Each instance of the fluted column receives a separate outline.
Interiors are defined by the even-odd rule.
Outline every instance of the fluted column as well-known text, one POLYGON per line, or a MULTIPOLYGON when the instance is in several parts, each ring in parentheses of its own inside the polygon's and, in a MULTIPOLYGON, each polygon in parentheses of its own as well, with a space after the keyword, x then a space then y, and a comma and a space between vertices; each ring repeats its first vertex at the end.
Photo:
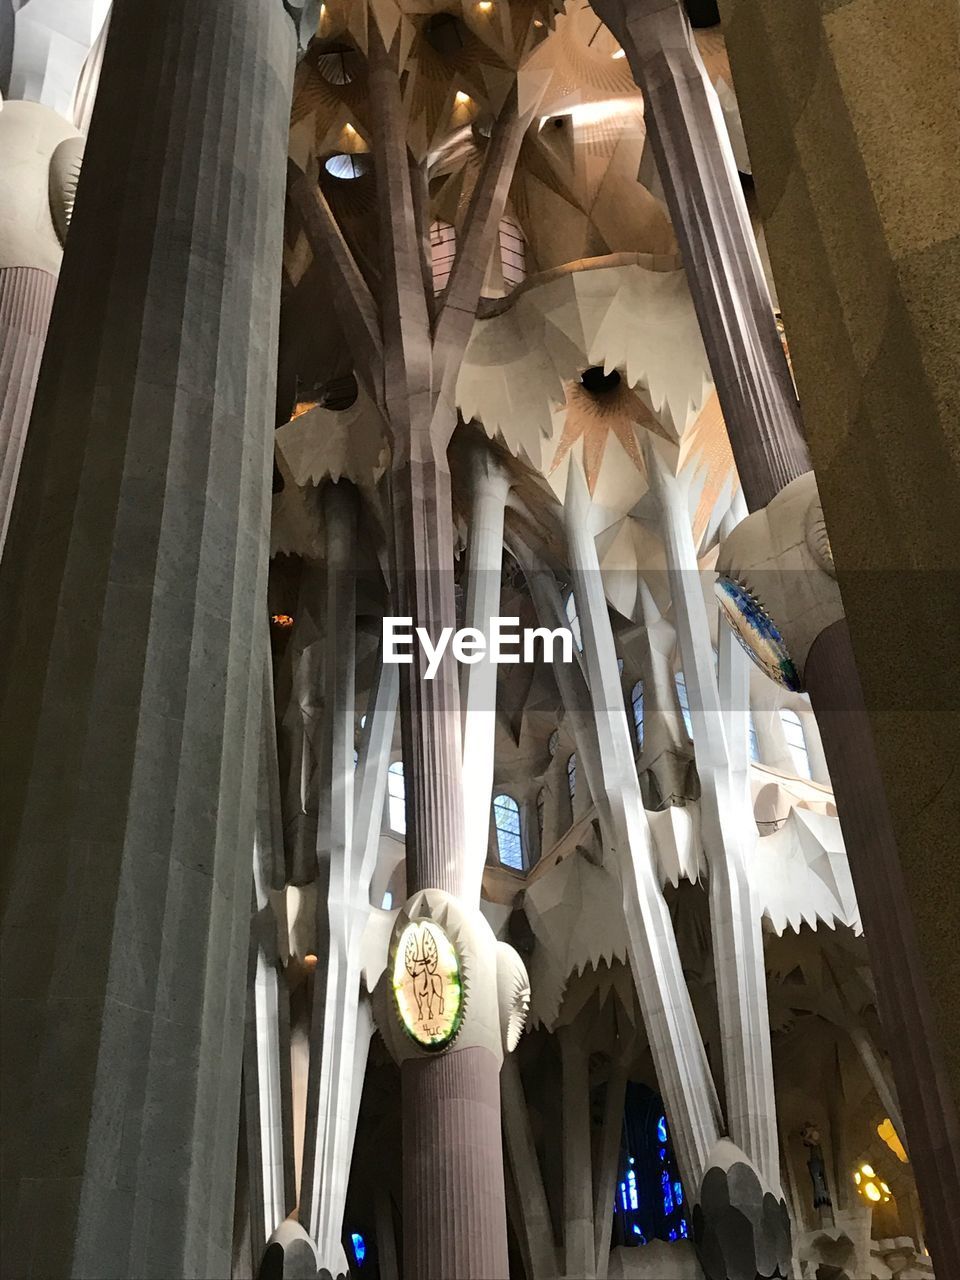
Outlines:
POLYGON ((797 431, 796 395, 778 333, 772 321, 772 306, 721 110, 679 0, 594 0, 593 8, 621 42, 645 104, 644 121, 687 272, 687 278, 727 428, 744 441, 736 453, 738 472, 751 509, 765 505, 784 485, 810 467, 802 436, 797 431))
MULTIPOLYGON (((480 661, 465 666, 462 679, 463 759, 465 826, 465 849, 464 900, 472 905, 479 904, 482 876, 486 857, 493 783, 498 666, 485 654, 480 661)), ((469 531, 465 625, 481 631, 490 640, 491 619, 500 613, 501 570, 504 547, 504 513, 511 480, 483 442, 471 450, 469 474, 472 502, 469 531)))
POLYGON ((293 29, 278 0, 176 0, 145 6, 123 0, 115 10, 0 578, 0 718, 6 731, 0 746, 3 943, 4 1268, 16 1277, 225 1275, 229 1273, 258 756, 285 158, 294 55, 293 29))
POLYGON ((42 269, 27 267, 0 268, 0 557, 2 555, 48 325, 56 286, 56 276, 42 269))
MULTIPOLYGON (((952 543, 927 516, 934 508, 952 516, 957 492, 940 428, 951 416, 947 374, 933 380, 938 394, 929 395, 924 350, 938 371, 951 325, 930 329, 948 297, 929 283, 951 277, 941 264, 954 261, 956 234, 945 230, 958 205, 951 193, 916 178, 917 189, 931 190, 931 211, 914 243, 903 242, 901 210, 912 203, 884 148, 859 136, 861 121, 873 117, 855 70, 862 59, 853 23, 840 42, 821 25, 836 6, 807 5, 789 25, 757 0, 724 0, 745 53, 736 71, 753 93, 757 114, 747 137, 763 138, 756 168, 759 191, 769 176, 772 205, 783 204, 781 249, 773 261, 798 298, 813 300, 801 338, 809 348, 809 393, 797 367, 823 465, 828 533, 843 535, 836 561, 845 600, 854 605, 858 645, 883 675, 871 677, 874 727, 887 732, 889 702, 931 635, 956 634, 953 584, 956 566, 943 551, 952 543), (875 584, 917 580, 905 567, 928 566, 939 590, 906 590, 899 616, 914 620, 916 649, 891 648, 884 624, 893 604, 875 584), (876 506, 876 482, 893 465, 890 493, 904 494, 919 533, 909 554, 902 552, 905 522, 860 518, 876 506), (831 173, 858 198, 849 216, 824 195, 822 131, 809 121, 836 120, 839 143, 829 149, 831 173), (897 368, 892 353, 910 353, 898 381, 882 385, 875 372, 897 368), (918 451, 915 422, 926 418, 936 425, 918 451), (801 176, 800 154, 818 175, 811 187, 801 176), (838 84, 834 55, 850 69, 847 85, 838 84), (836 366, 843 376, 825 382, 822 370, 836 366), (797 252, 797 227, 805 229, 805 252, 797 252), (864 151, 871 156, 872 173, 863 172, 864 151), (882 214, 874 200, 878 190, 885 192, 882 214), (843 91, 859 104, 852 116, 843 91), (878 566, 881 575, 849 571, 878 566)), ((679 0, 593 0, 594 9, 621 42, 646 103, 645 119, 678 240, 747 505, 755 512, 812 465, 723 121, 679 0)), ((960 1200, 960 1119, 947 1072, 958 1075, 955 1000, 932 995, 910 909, 901 851, 907 849, 911 876, 929 886, 930 851, 940 837, 916 839, 917 793, 899 798, 900 830, 895 832, 846 620, 822 633, 808 655, 804 677, 818 721, 868 945, 935 1263, 947 1272, 960 1271, 960 1220, 950 1206, 960 1200), (941 1028, 947 1028, 952 1057, 945 1060, 941 1028)), ((947 103, 957 71, 934 38, 926 48, 902 28, 903 80, 940 57, 943 74, 932 80, 931 98, 947 103)), ((950 706, 954 691, 935 658, 916 681, 914 705, 950 706)), ((926 736, 943 760, 941 794, 949 795, 949 759, 957 736, 933 715, 926 736)), ((932 974, 948 974, 939 987, 952 994, 953 956, 924 944, 932 974)), ((884 756, 886 783, 893 794, 904 771, 902 749, 884 756)), ((885 9, 876 27, 888 41, 892 29, 885 9)), ((949 859, 943 854, 940 882, 950 885, 949 859)), ((923 912, 930 893, 915 896, 914 909, 923 912)), ((920 121, 942 116, 932 101, 920 121)), ((951 165, 934 163, 931 170, 953 175, 951 165)), ((943 936, 934 924, 920 938, 943 936)))

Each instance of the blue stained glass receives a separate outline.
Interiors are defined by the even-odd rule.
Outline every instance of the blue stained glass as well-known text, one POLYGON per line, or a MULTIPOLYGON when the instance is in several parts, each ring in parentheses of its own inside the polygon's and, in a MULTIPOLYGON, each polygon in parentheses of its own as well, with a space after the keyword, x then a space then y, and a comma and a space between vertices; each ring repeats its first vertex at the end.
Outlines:
POLYGON ((355 1232, 351 1234, 351 1241, 356 1262, 359 1267, 362 1264, 366 1255, 366 1247, 364 1239, 361 1234, 355 1232))
POLYGON ((615 1206, 614 1246, 635 1246, 655 1240, 674 1241, 689 1238, 687 1222, 681 1210, 685 1197, 669 1135, 669 1130, 660 1096, 647 1086, 630 1082, 625 1102, 623 1132, 624 1154, 615 1206))
POLYGON ((674 1212, 674 1205, 671 1180, 668 1172, 664 1170, 661 1176, 661 1186, 663 1194, 664 1215, 668 1217, 674 1212))

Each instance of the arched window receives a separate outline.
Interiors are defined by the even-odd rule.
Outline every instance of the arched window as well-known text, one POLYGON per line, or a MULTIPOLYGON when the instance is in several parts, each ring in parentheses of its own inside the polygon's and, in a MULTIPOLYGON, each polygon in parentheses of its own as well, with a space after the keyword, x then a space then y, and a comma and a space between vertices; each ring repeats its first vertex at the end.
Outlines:
POLYGON ((618 673, 621 675, 623 674, 624 666, 624 660, 621 656, 617 660, 618 673))
POLYGON ((573 753, 568 759, 566 767, 569 797, 572 803, 574 799, 576 791, 577 761, 576 753, 573 753))
POLYGON ((688 736, 692 738, 692 722, 690 714, 688 698, 684 675, 682 671, 678 671, 675 675, 675 686, 679 704, 684 723, 688 736))
POLYGON ((524 236, 517 219, 506 213, 500 220, 499 229, 499 238, 502 276, 504 285, 509 289, 522 282, 526 276, 524 236))
POLYGON ((523 859, 519 805, 510 795, 502 794, 494 798, 493 810, 497 839, 499 857, 502 864, 518 871, 523 870, 523 859))
POLYGON ((685 1192, 677 1167, 667 1122, 660 1097, 644 1085, 629 1082, 626 1090, 623 1130, 623 1156, 615 1204, 613 1244, 622 1246, 643 1245, 655 1240, 674 1241, 689 1238, 691 1234, 685 1192))
POLYGON ((447 286, 456 254, 456 231, 452 225, 444 221, 436 220, 431 224, 430 233, 431 261, 434 294, 439 294, 447 286))
POLYGON ((388 772, 388 819, 391 830, 398 834, 406 835, 405 811, 405 790, 403 764, 400 760, 390 765, 388 772))
POLYGON ((574 595, 571 590, 567 596, 565 603, 565 612, 574 641, 578 650, 582 651, 583 646, 582 639, 581 627, 578 616, 577 607, 574 595))
POLYGON ((754 719, 751 711, 749 715, 748 740, 749 750, 749 758, 752 762, 759 763, 760 759, 759 744, 754 719))
POLYGON ((636 743, 638 747, 642 747, 644 735, 644 715, 643 682, 638 680, 631 691, 631 704, 636 743))
POLYGON ((548 740, 548 751, 551 758, 555 755, 558 747, 559 737, 559 732, 556 728, 551 734, 548 740))
POLYGON ((781 709, 779 713, 786 740, 790 750, 797 776, 811 778, 812 776, 802 724, 797 713, 789 709, 781 709))
POLYGON ((541 852, 543 848, 545 805, 546 788, 541 788, 538 792, 536 800, 536 809, 539 844, 541 852))

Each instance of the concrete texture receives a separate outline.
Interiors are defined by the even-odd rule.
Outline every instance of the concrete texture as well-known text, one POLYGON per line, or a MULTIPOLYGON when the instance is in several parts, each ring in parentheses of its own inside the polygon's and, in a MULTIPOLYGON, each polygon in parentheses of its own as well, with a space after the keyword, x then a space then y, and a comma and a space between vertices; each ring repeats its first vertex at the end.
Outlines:
MULTIPOLYGON (((958 12, 955 4, 926 0, 907 9, 888 0, 832 0, 785 9, 773 0, 721 0, 720 7, 812 455, 916 935, 919 954, 946 1060, 942 1085, 960 1097, 960 954, 944 921, 960 913, 955 867, 960 851, 960 750, 956 672, 948 659, 960 643, 960 371, 955 340, 960 324, 960 229, 958 12)), ((932 1130, 934 1185, 942 1188, 947 1167, 957 1196, 956 1134, 952 1121, 932 1130)), ((947 1272, 960 1267, 956 1212, 947 1209, 943 1227, 951 1236, 947 1272)), ((889 1028, 893 1049, 906 1044, 894 1025, 889 1028)), ((919 1088, 929 1098, 935 1086, 928 1079, 919 1088)))
POLYGON ((5 1271, 18 1277, 223 1276, 229 1269, 260 715, 285 150, 294 55, 293 28, 279 3, 215 0, 200 7, 180 1, 162 6, 121 5, 115 12, 2 571, 0 709, 6 727, 0 764, 3 835, 3 1251, 5 1271))

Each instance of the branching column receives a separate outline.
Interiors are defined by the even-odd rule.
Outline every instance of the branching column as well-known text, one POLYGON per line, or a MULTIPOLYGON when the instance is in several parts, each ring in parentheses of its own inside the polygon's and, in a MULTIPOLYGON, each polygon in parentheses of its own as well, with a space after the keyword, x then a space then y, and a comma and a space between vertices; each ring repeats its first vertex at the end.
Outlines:
POLYGON ((265 637, 266 579, 285 162, 294 56, 294 32, 279 0, 171 0, 161 5, 116 5, 0 577, 0 665, 3 996, 4 1268, 17 1277, 228 1275, 230 1260, 265 637))
MULTIPOLYGON (((651 487, 659 503, 677 635, 688 694, 696 760, 702 791, 700 804, 703 838, 708 860, 711 927, 722 1043, 727 1120, 730 1136, 753 1161, 770 1190, 778 1190, 780 1180, 779 1150, 760 908, 750 883, 746 864, 756 842, 756 828, 746 802, 746 727, 741 689, 738 741, 734 742, 732 717, 725 725, 714 668, 708 620, 684 488, 666 467, 648 436, 646 454, 651 487)), ((741 653, 735 655, 743 666, 747 658, 741 653)))
POLYGON ((720 1107, 683 973, 672 924, 656 875, 650 832, 642 802, 624 705, 609 614, 591 523, 591 502, 582 473, 571 463, 563 509, 589 685, 599 740, 603 787, 609 804, 614 856, 622 882, 630 959, 652 1054, 674 1136, 681 1174, 691 1200, 697 1196, 710 1152, 721 1133, 720 1107))
MULTIPOLYGON (((688 278, 748 509, 760 510, 789 482, 812 469, 800 413, 773 317, 734 162, 717 102, 679 0, 593 0, 594 9, 621 42, 646 105, 645 117, 673 224, 684 254, 688 278)), ((953 1208, 960 1199, 960 1124, 947 1077, 942 1045, 920 956, 905 880, 846 622, 840 620, 821 634, 811 648, 803 675, 818 722, 870 952, 882 1021, 894 1054, 895 1076, 936 1264, 948 1273, 960 1272, 960 1219, 953 1208)))

